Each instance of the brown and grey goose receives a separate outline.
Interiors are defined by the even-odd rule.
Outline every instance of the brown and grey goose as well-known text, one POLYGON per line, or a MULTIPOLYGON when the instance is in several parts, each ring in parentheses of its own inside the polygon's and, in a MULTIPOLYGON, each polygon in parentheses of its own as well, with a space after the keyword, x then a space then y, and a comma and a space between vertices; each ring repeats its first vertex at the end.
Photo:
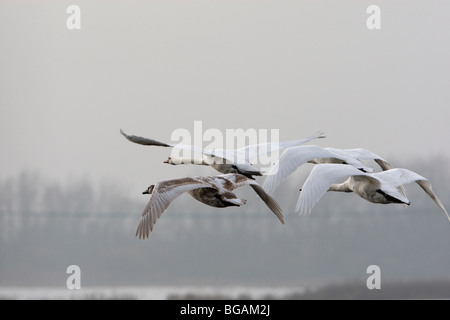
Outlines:
POLYGON ((233 192, 236 188, 248 185, 252 188, 284 225, 284 220, 281 208, 275 200, 262 189, 255 181, 240 174, 223 174, 225 175, 211 176, 187 177, 162 181, 148 187, 144 194, 151 194, 151 197, 143 211, 140 223, 135 234, 140 238, 147 238, 157 220, 170 204, 174 200, 186 191, 195 199, 205 204, 213 207, 222 208, 233 206, 241 206, 245 204, 247 200, 238 198, 233 192))

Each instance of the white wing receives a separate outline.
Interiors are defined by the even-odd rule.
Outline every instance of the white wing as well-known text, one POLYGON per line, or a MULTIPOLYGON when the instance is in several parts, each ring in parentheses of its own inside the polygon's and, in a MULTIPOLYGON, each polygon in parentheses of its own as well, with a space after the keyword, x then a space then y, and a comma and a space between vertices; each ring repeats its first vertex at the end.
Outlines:
POLYGON ((309 146, 301 146, 288 148, 275 163, 267 174, 268 176, 264 182, 263 187, 267 193, 272 194, 278 185, 282 182, 299 167, 309 161, 317 159, 322 159, 335 158, 361 169, 361 168, 368 169, 359 160, 355 159, 350 156, 345 154, 345 152, 334 152, 339 149, 324 148, 314 145, 309 146))
POLYGON ((394 168, 386 171, 379 172, 374 174, 380 181, 383 187, 387 187, 396 188, 402 185, 407 184, 414 182, 418 180, 428 180, 420 175, 412 171, 405 169, 398 168, 394 168))
POLYGON ((300 214, 309 214, 313 208, 323 195, 327 192, 331 185, 348 178, 348 177, 360 175, 365 176, 369 175, 350 165, 334 164, 319 164, 314 167, 305 182, 299 197, 295 210, 300 212, 300 214))
POLYGON ((230 162, 243 165, 250 164, 250 160, 258 156, 274 152, 285 149, 289 147, 305 143, 314 139, 326 137, 320 132, 312 136, 303 139, 277 143, 265 143, 248 146, 234 150, 224 149, 207 150, 202 148, 191 145, 175 144, 169 144, 151 139, 133 135, 128 135, 120 128, 120 133, 127 139, 132 142, 143 145, 152 146, 168 147, 190 151, 194 153, 202 154, 218 158, 224 158, 214 160, 218 163, 230 162), (227 160, 229 161, 224 161, 223 159, 227 160))
POLYGON ((449 221, 450 221, 450 217, 448 213, 443 205, 436 195, 432 190, 432 188, 431 183, 427 180, 418 180, 417 183, 435 202, 444 212, 446 215, 449 221))
POLYGON ((157 220, 173 200, 185 192, 196 189, 206 187, 213 187, 209 184, 194 178, 183 178, 179 179, 176 179, 160 182, 156 184, 151 195, 151 197, 143 211, 140 223, 135 234, 141 238, 148 238, 150 232, 152 231, 153 227, 157 220))
POLYGON ((345 149, 325 148, 338 153, 342 153, 346 156, 357 159, 362 160, 374 160, 379 159, 387 163, 389 163, 387 161, 371 151, 366 149, 361 148, 349 149, 345 149))
POLYGON ((258 157, 280 151, 285 149, 303 144, 315 139, 322 138, 326 138, 322 132, 318 132, 318 133, 303 139, 280 142, 271 142, 251 145, 234 150, 226 149, 218 149, 213 152, 218 156, 234 161, 236 163, 241 164, 250 163, 250 161, 258 157))
POLYGON ((448 213, 445 208, 432 189, 431 183, 427 179, 420 175, 410 170, 406 169, 398 168, 393 169, 377 173, 375 174, 382 184, 384 188, 393 188, 395 189, 405 184, 416 182, 435 202, 444 212, 447 216, 447 217, 450 222, 450 217, 448 213))
MULTIPOLYGON (((378 155, 369 150, 360 148, 356 149, 350 149, 342 150, 350 156, 361 160, 374 160, 381 168, 384 171, 388 170, 393 169, 393 167, 389 162, 378 155)), ((407 194, 405 188, 402 186, 398 186, 398 190, 400 191, 402 195, 405 199, 407 198, 407 194)), ((367 172, 371 172, 373 171, 364 170, 367 172)))
POLYGON ((278 185, 286 179, 291 174, 302 165, 316 158, 326 158, 332 156, 330 152, 320 147, 312 145, 313 146, 299 146, 286 149, 267 174, 268 176, 263 184, 263 188, 267 193, 272 194, 278 185))

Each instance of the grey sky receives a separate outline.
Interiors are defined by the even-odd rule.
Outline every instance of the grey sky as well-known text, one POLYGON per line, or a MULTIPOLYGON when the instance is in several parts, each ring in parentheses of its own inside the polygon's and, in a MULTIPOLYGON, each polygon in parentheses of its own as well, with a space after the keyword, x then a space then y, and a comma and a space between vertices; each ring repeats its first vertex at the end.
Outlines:
MULTIPOLYGON (((178 128, 193 129, 194 120, 203 120, 203 128, 231 128, 279 129, 282 140, 302 138, 323 129, 329 137, 319 145, 348 148, 363 147, 401 163, 402 157, 419 157, 438 154, 448 155, 450 84, 450 1, 375 1, 381 8, 381 30, 370 31, 366 27, 368 1, 76 1, 81 9, 81 30, 68 30, 66 25, 68 1, 1 1, 0 6, 0 118, 1 176, 14 175, 26 168, 56 179, 84 176, 94 180, 107 179, 124 182, 124 186, 143 188, 156 181, 187 174, 186 168, 173 168, 162 164, 170 151, 159 148, 147 148, 129 143, 119 133, 119 127, 131 133, 169 142, 172 131, 178 128)), ((208 168, 194 171, 199 175, 215 173, 208 168)))

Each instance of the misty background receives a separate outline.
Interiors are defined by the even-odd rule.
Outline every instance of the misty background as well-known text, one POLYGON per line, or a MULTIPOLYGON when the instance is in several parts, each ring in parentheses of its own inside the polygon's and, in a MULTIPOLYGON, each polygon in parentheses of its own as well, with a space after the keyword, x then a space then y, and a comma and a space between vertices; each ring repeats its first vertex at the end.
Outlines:
POLYGON ((365 287, 367 265, 378 264, 382 269, 382 281, 449 279, 449 223, 441 211, 416 184, 407 187, 411 207, 373 205, 351 194, 327 194, 306 218, 293 213, 298 191, 311 167, 307 165, 290 177, 275 194, 285 213, 286 225, 281 225, 251 190, 237 190, 248 202, 245 207, 223 210, 206 207, 184 194, 162 215, 149 239, 141 242, 133 236, 148 197, 141 194, 149 185, 162 180, 184 176, 217 174, 209 167, 163 165, 170 151, 164 148, 150 148, 129 143, 119 134, 120 130, 170 143, 171 132, 182 127, 192 131, 194 121, 202 121, 204 129, 279 129, 281 140, 304 138, 322 129, 328 137, 314 143, 339 148, 366 148, 391 161, 394 166, 408 168, 428 178, 444 205, 449 208, 449 120, 450 84, 449 2, 401 1, 376 1, 381 9, 381 30, 367 30, 367 1, 76 1, 81 10, 81 30, 66 29, 68 1, 1 1, 0 6, 0 144, 2 152, 0 163, 0 286, 65 286, 67 265, 76 264, 81 267, 83 286, 228 284, 300 286, 357 280, 365 287))

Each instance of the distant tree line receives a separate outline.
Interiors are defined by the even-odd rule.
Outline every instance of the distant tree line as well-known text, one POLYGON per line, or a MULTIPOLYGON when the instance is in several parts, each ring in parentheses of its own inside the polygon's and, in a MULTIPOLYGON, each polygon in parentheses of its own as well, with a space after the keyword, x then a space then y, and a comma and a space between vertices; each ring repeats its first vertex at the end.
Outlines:
POLYGON ((20 173, 16 176, 4 178, 0 177, 0 213, 9 215, 19 213, 23 215, 42 213, 91 213, 128 212, 136 208, 136 202, 122 194, 120 188, 112 182, 102 182, 99 189, 108 190, 108 192, 101 192, 94 187, 92 182, 85 178, 71 180, 70 183, 65 184, 43 178, 39 173, 25 170, 20 173))
MULTIPOLYGON (((104 214, 133 214, 139 216, 148 198, 143 196, 141 201, 131 197, 120 183, 109 181, 103 181, 96 187, 92 181, 85 177, 73 179, 66 183, 51 180, 42 176, 39 172, 25 170, 15 176, 0 176, 0 217, 11 216, 28 217, 26 216, 66 215, 81 214, 94 216, 104 214)), ((395 165, 413 170, 427 178, 432 182, 433 188, 444 204, 449 210, 448 183, 450 179, 450 158, 443 156, 434 156, 421 159, 404 159, 400 161, 391 161, 395 165)), ((329 211, 335 214, 342 212, 355 212, 363 213, 369 211, 386 210, 385 206, 371 204, 354 195, 338 194, 328 194, 316 207, 315 211, 329 211)), ((308 165, 298 170, 279 186, 274 195, 275 199, 279 202, 286 215, 292 214, 299 194, 298 191, 312 167, 308 165)), ((408 196, 412 204, 408 211, 426 210, 435 207, 434 202, 417 185, 407 186, 408 196)), ((188 196, 182 196, 170 205, 171 212, 205 212, 212 209, 197 202, 188 196)), ((242 214, 257 213, 266 208, 249 188, 241 188, 236 191, 242 197, 249 200, 245 206, 239 209, 242 214)), ((264 178, 258 178, 258 182, 262 183, 264 178)), ((172 213, 170 217, 177 218, 176 214, 172 213)), ((188 218, 192 215, 187 216, 183 214, 182 218, 188 218)))

